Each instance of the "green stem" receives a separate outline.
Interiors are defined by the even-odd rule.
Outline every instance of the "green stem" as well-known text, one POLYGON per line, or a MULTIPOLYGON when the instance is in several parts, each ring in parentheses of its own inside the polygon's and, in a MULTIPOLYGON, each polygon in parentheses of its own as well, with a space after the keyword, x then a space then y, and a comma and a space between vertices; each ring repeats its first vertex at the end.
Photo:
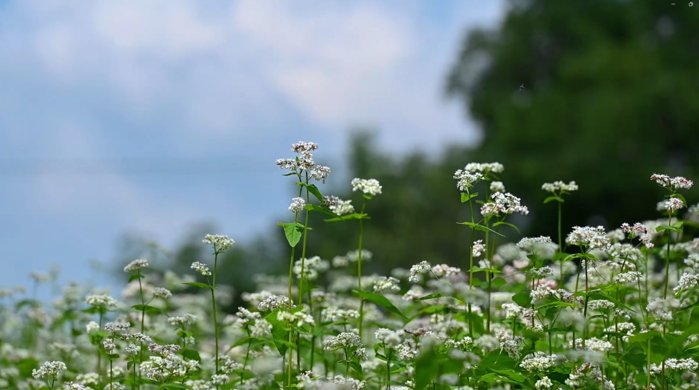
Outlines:
MULTIPOLYGON (((664 285, 664 291, 663 298, 666 299, 667 295, 669 280, 669 276, 670 254, 670 246, 672 242, 672 232, 669 230, 665 230, 668 235, 667 243, 666 260, 665 274, 664 285)), ((669 213, 668 222, 668 226, 671 226, 672 213, 669 213)))
MULTIPOLYGON (((362 290, 361 280, 362 278, 362 256, 363 234, 363 219, 359 219, 359 233, 358 256, 358 290, 361 294, 362 290)), ((361 341, 363 331, 363 310, 364 300, 360 295, 359 325, 359 336, 361 341)), ((367 199, 364 198, 361 214, 363 215, 365 211, 366 203, 367 199)))
MULTIPOLYGON (((299 297, 298 301, 299 305, 302 304, 303 291, 305 276, 305 264, 307 241, 307 231, 309 220, 310 210, 305 210, 305 221, 303 233, 303 239, 301 261, 301 270, 299 288, 299 297)), ((306 204, 310 204, 310 197, 309 192, 310 191, 306 190, 306 204)), ((308 184, 308 174, 306 171, 306 184, 308 184)), ((303 190, 303 187, 300 189, 303 190)))
MULTIPOLYGON (((559 249, 559 253, 563 253, 562 242, 562 235, 561 231, 562 219, 562 206, 560 201, 558 201, 558 235, 559 249)), ((563 263, 562 259, 559 259, 560 263, 559 262, 560 278, 560 283, 559 288, 563 288, 564 280, 563 263)))
MULTIPOLYGON (((469 290, 473 290, 473 242, 475 238, 475 230, 473 226, 471 226, 471 236, 469 246, 469 290)), ((473 325, 472 323, 473 319, 472 310, 472 306, 471 302, 468 303, 469 321, 469 335, 472 339, 473 335, 473 325)), ((471 218, 471 223, 474 224, 475 222, 474 217, 473 204, 470 192, 467 187, 466 191, 469 198, 469 203, 471 218)))
MULTIPOLYGON (((389 349, 390 350, 386 351, 387 355, 387 390, 390 390, 391 386, 390 385, 391 381, 390 370, 391 350, 389 349)), ((384 345, 384 351, 385 349, 385 343, 384 345)))
MULTIPOLYGON (((215 294, 216 278, 217 268, 218 252, 215 247, 215 261, 213 274, 212 279, 212 287, 211 291, 212 307, 214 324, 215 342, 215 375, 217 375, 219 371, 219 349, 218 330, 218 326, 216 308, 215 294)), ((218 389, 218 384, 215 388, 218 389)))
MULTIPOLYGON (((290 261, 289 273, 288 288, 288 308, 290 314, 292 310, 292 294, 293 276, 293 272, 295 253, 295 246, 292 246, 290 261)), ((289 347, 288 362, 288 375, 287 388, 291 388, 292 378, 292 365, 293 367, 292 358, 292 351, 289 347)), ((289 332, 288 340, 291 345, 293 338, 293 332, 289 332)), ((297 224, 298 222, 298 211, 295 215, 295 219, 294 223, 297 224)), ((302 195, 303 187, 299 188, 299 198, 302 195)), ((301 182, 299 175, 299 182, 301 182)))

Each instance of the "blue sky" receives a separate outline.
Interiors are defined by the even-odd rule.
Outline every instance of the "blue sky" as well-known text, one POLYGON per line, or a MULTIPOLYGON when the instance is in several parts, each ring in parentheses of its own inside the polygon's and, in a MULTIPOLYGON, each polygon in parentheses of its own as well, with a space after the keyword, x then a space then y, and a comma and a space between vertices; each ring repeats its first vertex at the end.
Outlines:
POLYGON ((80 280, 90 276, 87 260, 113 261, 121 234, 136 232, 171 247, 194 222, 210 221, 238 242, 244 242, 283 215, 290 200, 289 184, 274 164, 276 158, 291 157, 290 144, 301 139, 321 144, 315 160, 333 167, 330 183, 340 185, 348 129, 357 125, 379 128, 381 145, 397 154, 419 147, 437 151, 449 143, 475 142, 478 134, 455 102, 446 102, 442 93, 444 77, 467 27, 496 24, 505 9, 502 1, 455 0, 328 1, 324 0, 267 1, 113 0, 86 2, 79 0, 0 0, 0 240, 3 250, 4 273, 0 273, 0 286, 27 284, 29 271, 46 271, 51 264, 60 264, 64 280, 80 280))

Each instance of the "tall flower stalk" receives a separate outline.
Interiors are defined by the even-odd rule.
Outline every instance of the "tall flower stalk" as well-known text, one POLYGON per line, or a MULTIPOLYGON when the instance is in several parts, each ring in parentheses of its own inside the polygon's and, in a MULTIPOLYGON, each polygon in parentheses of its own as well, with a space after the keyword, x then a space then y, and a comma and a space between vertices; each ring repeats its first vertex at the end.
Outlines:
MULTIPOLYGON (((557 201, 558 215, 557 223, 558 229, 558 240, 559 248, 558 253, 562 255, 564 252, 563 248, 562 227, 562 205, 564 202, 563 195, 569 194, 574 191, 578 191, 578 187, 575 181, 572 181, 567 184, 561 181, 556 181, 552 183, 544 183, 542 186, 542 190, 549 192, 551 195, 544 200, 544 204, 554 201, 557 201)), ((559 285, 563 286, 564 281, 563 262, 563 258, 558 258, 560 275, 559 276, 559 285)))
POLYGON ((372 197, 382 193, 382 187, 376 179, 364 179, 354 178, 351 183, 353 192, 360 191, 362 192, 364 198, 361 211, 358 218, 359 220, 359 236, 358 251, 357 266, 358 288, 360 296, 359 325, 359 336, 361 340, 363 333, 364 300, 361 295, 362 291, 362 267, 363 221, 366 217, 364 213, 365 211, 367 200, 373 199, 372 197))
MULTIPOLYGON (((316 207, 310 204, 310 194, 312 194, 322 202, 323 198, 319 190, 314 184, 310 184, 310 179, 325 182, 330 172, 330 167, 315 164, 311 151, 318 150, 317 143, 300 141, 292 145, 292 151, 300 155, 292 159, 277 159, 275 164, 282 169, 291 171, 283 176, 298 176, 299 196, 292 200, 289 210, 295 214, 294 223, 279 223, 284 229, 285 235, 291 248, 288 291, 288 310, 290 315, 293 309, 292 295, 293 279, 293 271, 295 259, 295 249, 302 236, 304 237, 302 252, 299 291, 299 304, 302 304, 305 269, 305 259, 309 214, 316 207), (299 213, 306 209, 305 224, 299 224, 299 213), (306 199, 302 198, 304 188, 306 188, 306 199)), ((293 351, 289 349, 287 371, 287 387, 292 387, 293 351)), ((300 349, 297 344, 297 361, 300 372, 300 349)), ((289 331, 288 342, 293 343, 293 331, 289 331)))

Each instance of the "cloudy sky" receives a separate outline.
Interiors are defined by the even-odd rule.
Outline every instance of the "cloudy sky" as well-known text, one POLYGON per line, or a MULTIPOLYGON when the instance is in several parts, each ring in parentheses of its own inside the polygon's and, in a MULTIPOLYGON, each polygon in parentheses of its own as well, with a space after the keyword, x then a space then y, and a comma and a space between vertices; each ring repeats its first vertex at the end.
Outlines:
MULTIPOLYGON (((289 183, 274 164, 276 158, 291 157, 290 144, 301 139, 320 143, 316 161, 329 164, 342 159, 351 126, 371 126, 381 130, 381 146, 399 154, 419 146, 438 150, 448 143, 473 142, 476 132, 455 103, 443 99, 444 76, 468 27, 497 23, 504 10, 502 1, 444 0, 329 1, 325 0, 109 0, 89 2, 81 0, 0 0, 0 241, 3 259, 0 287, 27 283, 29 271, 46 271, 51 264, 60 264, 64 281, 88 277, 88 260, 113 261, 120 235, 133 231, 169 246, 177 242, 193 222, 212 221, 225 233, 241 243, 272 223, 289 206, 289 183)), ((343 166, 330 166, 340 174, 343 166)))

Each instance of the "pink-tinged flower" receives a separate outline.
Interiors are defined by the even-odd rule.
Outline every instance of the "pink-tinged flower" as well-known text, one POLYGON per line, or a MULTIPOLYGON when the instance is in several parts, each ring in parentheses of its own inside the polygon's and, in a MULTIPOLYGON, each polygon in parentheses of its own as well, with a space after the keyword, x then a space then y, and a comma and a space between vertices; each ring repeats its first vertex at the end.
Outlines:
POLYGON ((688 189, 692 187, 693 181, 687 179, 683 177, 679 176, 673 178, 667 175, 661 174, 654 174, 649 178, 654 181, 659 185, 670 190, 675 191, 679 189, 688 189))
POLYGON ((520 269, 524 268, 528 266, 530 262, 528 259, 524 259, 520 260, 516 260, 513 262, 513 266, 518 269, 520 269))

